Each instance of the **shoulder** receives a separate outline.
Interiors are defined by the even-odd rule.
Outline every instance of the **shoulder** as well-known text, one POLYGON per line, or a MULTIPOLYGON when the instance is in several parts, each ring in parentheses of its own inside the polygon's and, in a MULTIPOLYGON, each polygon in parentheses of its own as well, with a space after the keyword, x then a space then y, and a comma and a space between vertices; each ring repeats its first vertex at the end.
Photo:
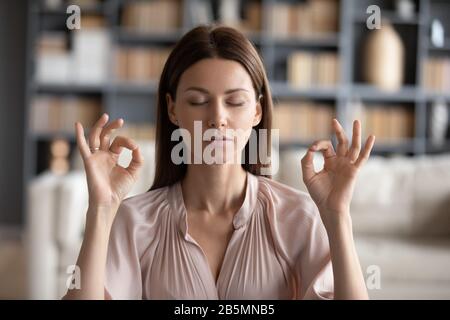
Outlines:
POLYGON ((128 228, 135 225, 145 224, 149 225, 155 224, 163 212, 167 211, 169 206, 168 204, 167 195, 170 187, 163 187, 158 189, 157 189, 129 197, 122 201, 115 218, 114 224, 119 224, 126 225, 128 228))
POLYGON ((319 210, 309 194, 268 178, 259 177, 259 199, 263 210, 269 224, 272 236, 279 251, 285 258, 293 264, 297 261, 301 252, 307 252, 311 248, 326 247, 326 233, 322 223, 319 210))
POLYGON ((291 219, 296 219, 304 222, 306 220, 316 220, 319 216, 317 207, 309 194, 303 191, 296 189, 277 181, 264 177, 258 177, 259 183, 259 192, 261 200, 265 206, 268 206, 275 211, 275 213, 278 219, 288 218, 291 219))

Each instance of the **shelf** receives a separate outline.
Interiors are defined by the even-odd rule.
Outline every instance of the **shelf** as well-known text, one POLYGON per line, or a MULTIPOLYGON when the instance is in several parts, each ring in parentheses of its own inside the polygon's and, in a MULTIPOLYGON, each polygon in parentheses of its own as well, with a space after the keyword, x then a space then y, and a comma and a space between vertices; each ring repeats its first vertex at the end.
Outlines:
MULTIPOLYGON (((35 14, 36 13, 43 15, 68 15, 68 13, 66 12, 68 5, 67 6, 63 6, 54 8, 39 7, 33 10, 35 14)), ((104 14, 105 10, 104 4, 100 3, 97 4, 81 6, 80 5, 80 9, 81 15, 85 14, 90 15, 100 15, 104 14)))
POLYGON ((362 84, 353 84, 350 88, 352 98, 358 98, 364 100, 376 101, 399 102, 414 102, 420 99, 420 90, 418 90, 416 86, 408 85, 404 86, 400 89, 396 91, 388 91, 380 89, 372 85, 362 84))
POLYGON ((181 38, 184 33, 182 30, 177 30, 169 32, 163 33, 155 33, 141 32, 131 29, 121 27, 117 27, 113 30, 117 40, 121 44, 152 44, 156 42, 163 43, 175 43, 181 38))
POLYGON ((425 94, 426 100, 430 101, 435 100, 443 100, 446 102, 450 102, 450 93, 448 92, 426 92, 425 94))
POLYGON ((427 147, 427 152, 450 152, 450 140, 447 140, 443 145, 439 146, 435 146, 430 143, 427 147))
MULTIPOLYGON (((382 20, 388 20, 390 23, 400 25, 419 25, 424 23, 423 21, 419 19, 419 17, 417 13, 412 16, 413 17, 408 18, 404 18, 398 15, 395 11, 389 10, 381 9, 381 14, 382 20)), ((355 15, 354 20, 355 23, 366 23, 367 19, 371 15, 366 13, 362 14, 363 13, 359 13, 355 15)))
POLYGON ((38 141, 51 141, 57 139, 64 139, 69 141, 74 142, 76 141, 75 132, 72 133, 68 132, 48 132, 42 133, 30 132, 30 136, 33 140, 38 141))
POLYGON ((139 82, 128 82, 123 81, 119 82, 115 82, 107 89, 111 91, 110 92, 130 94, 156 94, 157 92, 158 86, 158 82, 156 81, 145 83, 139 82))
POLYGON ((336 99, 338 94, 338 90, 336 87, 332 88, 328 87, 318 87, 303 89, 299 89, 288 85, 282 82, 270 81, 273 97, 282 98, 299 98, 322 99, 336 99))
MULTIPOLYGON (((382 18, 390 20, 407 43, 406 57, 409 65, 415 67, 408 68, 405 77, 409 84, 394 92, 385 91, 365 83, 352 83, 352 78, 359 79, 359 54, 356 49, 359 41, 366 33, 365 22, 370 15, 365 12, 367 1, 362 4, 356 1, 340 1, 339 30, 335 33, 301 37, 295 34, 281 37, 268 31, 267 21, 263 19, 262 31, 250 31, 242 30, 263 56, 266 69, 271 78, 269 83, 275 104, 283 99, 297 101, 306 100, 331 104, 336 117, 344 117, 346 102, 356 98, 367 104, 405 104, 416 112, 415 119, 421 128, 423 122, 420 117, 426 114, 434 99, 443 99, 450 104, 450 92, 432 92, 414 84, 413 80, 418 78, 416 64, 428 56, 450 57, 450 38, 446 38, 446 46, 442 48, 433 47, 429 39, 429 22, 425 18, 431 13, 430 9, 435 1, 416 1, 418 11, 409 19, 402 19, 393 8, 392 1, 376 1, 381 7, 382 18), (306 50, 312 53, 326 51, 338 54, 340 59, 340 76, 335 87, 318 87, 300 88, 292 86, 285 81, 287 73, 285 60, 289 53, 296 50, 306 50)), ((37 93, 74 96, 91 95, 101 99, 102 110, 130 117, 135 120, 147 119, 156 120, 148 115, 154 111, 146 107, 150 103, 155 104, 158 87, 158 81, 144 83, 131 81, 122 81, 115 78, 113 71, 105 83, 95 85, 64 83, 36 84, 32 79, 28 79, 28 91, 32 96, 37 93)), ((124 4, 135 0, 107 0, 95 6, 81 6, 81 15, 103 15, 107 20, 106 28, 111 36, 114 47, 131 47, 135 46, 168 48, 174 45, 191 27, 189 20, 189 7, 192 1, 184 1, 181 14, 184 20, 180 27, 164 33, 156 32, 143 32, 120 25, 121 15, 124 4)), ((42 30, 65 30, 66 6, 50 9, 43 8, 39 1, 35 3, 30 13, 30 26, 43 26, 42 30)), ((395 153, 407 153, 420 154, 426 152, 439 152, 444 150, 430 146, 430 141, 420 138, 421 132, 418 127, 419 132, 411 139, 393 144, 376 142, 373 152, 386 154, 395 153)), ((26 138, 33 142, 49 141, 59 136, 72 142, 76 139, 73 133, 28 133, 26 138)), ((313 141, 280 142, 280 149, 307 148, 313 141)), ((267 5, 276 1, 259 1, 263 6, 262 17, 267 16, 267 5)), ((346 119, 339 119, 344 127, 351 127, 346 119)), ((445 146, 444 151, 450 149, 450 140, 445 146)), ((37 27, 35 36, 42 31, 37 27)), ((35 57, 28 57, 31 62, 35 61, 35 57)), ((28 45, 33 45, 31 36, 28 45)), ((35 155, 31 154, 29 158, 34 159, 35 155)), ((113 59, 113 55, 104 59, 113 59)))
POLYGON ((284 38, 273 36, 267 36, 268 42, 271 43, 271 41, 274 45, 293 46, 300 47, 323 48, 335 48, 339 47, 339 36, 336 34, 329 34, 331 35, 318 36, 316 37, 304 38, 296 36, 291 36, 284 38))
POLYGON ((450 41, 446 41, 446 44, 442 47, 436 47, 431 44, 428 45, 428 50, 436 52, 450 52, 450 41))
POLYGON ((93 85, 71 84, 37 84, 33 85, 33 90, 38 93, 45 94, 104 94, 108 92, 114 93, 149 94, 156 94, 158 85, 156 80, 153 82, 144 83, 138 82, 118 82, 108 85, 93 85))
MULTIPOLYGON (((373 152, 401 153, 413 153, 416 151, 415 144, 416 139, 410 138, 412 139, 408 139, 398 142, 391 142, 391 143, 380 141, 375 141, 375 144, 373 148, 373 152)), ((365 143, 365 139, 364 142, 362 143, 365 143)))
POLYGON ((105 90, 106 87, 104 85, 96 84, 89 85, 87 84, 55 83, 40 83, 42 84, 33 83, 31 87, 33 91, 38 93, 51 94, 102 94, 105 90))

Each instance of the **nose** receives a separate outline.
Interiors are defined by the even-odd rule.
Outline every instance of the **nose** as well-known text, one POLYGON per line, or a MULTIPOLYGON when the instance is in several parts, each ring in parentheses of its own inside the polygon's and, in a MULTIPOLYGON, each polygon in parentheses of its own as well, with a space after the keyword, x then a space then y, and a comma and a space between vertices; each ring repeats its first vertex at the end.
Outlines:
POLYGON ((226 128, 227 124, 227 118, 226 111, 222 103, 218 98, 215 102, 210 105, 210 112, 207 124, 209 128, 213 128, 217 129, 226 128))

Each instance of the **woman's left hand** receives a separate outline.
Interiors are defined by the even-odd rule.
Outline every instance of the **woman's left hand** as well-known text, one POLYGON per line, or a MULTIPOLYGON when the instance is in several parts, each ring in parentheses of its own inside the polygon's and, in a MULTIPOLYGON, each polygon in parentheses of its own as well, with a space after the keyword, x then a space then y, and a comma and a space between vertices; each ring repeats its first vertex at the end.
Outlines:
POLYGON ((303 176, 303 180, 310 194, 320 211, 325 227, 335 224, 336 219, 348 216, 350 212, 350 204, 352 197, 358 171, 367 160, 373 147, 375 140, 375 136, 371 135, 367 138, 363 151, 361 153, 361 124, 357 119, 353 123, 353 134, 351 146, 349 146, 348 140, 342 127, 336 119, 333 119, 332 126, 338 139, 337 151, 336 153, 330 140, 323 140, 317 141, 309 147, 306 154, 301 160, 303 176), (313 159, 315 150, 322 152, 324 159, 324 168, 319 172, 314 172, 313 159))

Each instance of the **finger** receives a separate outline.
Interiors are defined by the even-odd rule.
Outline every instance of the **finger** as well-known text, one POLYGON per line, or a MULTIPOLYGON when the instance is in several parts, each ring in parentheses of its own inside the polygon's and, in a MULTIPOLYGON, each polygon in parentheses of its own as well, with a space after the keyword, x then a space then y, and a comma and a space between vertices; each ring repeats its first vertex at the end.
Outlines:
POLYGON ((124 147, 130 150, 133 150, 137 148, 137 144, 131 139, 126 137, 121 136, 117 136, 113 141, 109 149, 111 152, 119 156, 121 152, 124 147))
POLYGON ((109 149, 110 145, 110 139, 111 135, 114 131, 122 126, 124 122, 123 119, 119 118, 121 119, 117 119, 110 123, 105 127, 103 129, 101 132, 100 137, 100 149, 106 151, 109 149))
POLYGON ((333 119, 333 127, 335 131, 338 142, 337 149, 337 155, 340 156, 344 156, 347 154, 348 148, 348 140, 342 127, 338 121, 336 120, 338 119, 333 119))
POLYGON ((81 123, 77 122, 75 123, 76 139, 78 148, 83 159, 83 160, 90 156, 91 154, 90 150, 85 138, 84 133, 84 129, 81 123))
POLYGON ((301 163, 302 169, 303 181, 306 185, 316 173, 314 170, 313 160, 314 158, 314 152, 315 152, 311 146, 307 151, 304 157, 302 158, 301 163))
POLYGON ((316 142, 310 147, 315 151, 321 151, 325 159, 331 158, 335 156, 336 156, 336 154, 333 146, 330 140, 321 140, 316 142))
POLYGON ((137 177, 138 172, 142 166, 144 160, 142 155, 138 146, 136 148, 132 150, 132 159, 129 165, 126 169, 132 176, 137 177))
POLYGON ((97 121, 91 130, 90 134, 89 135, 89 145, 90 149, 100 147, 100 134, 103 128, 108 121, 109 116, 105 113, 104 113, 97 121))
POLYGON ((362 166, 368 159, 370 155, 370 153, 374 145, 375 141, 375 137, 374 135, 370 135, 367 139, 363 152, 361 153, 355 163, 355 166, 358 168, 362 166))
POLYGON ((361 150, 361 125, 359 121, 355 120, 353 123, 353 132, 351 148, 349 149, 348 154, 350 160, 354 162, 358 157, 361 150))

